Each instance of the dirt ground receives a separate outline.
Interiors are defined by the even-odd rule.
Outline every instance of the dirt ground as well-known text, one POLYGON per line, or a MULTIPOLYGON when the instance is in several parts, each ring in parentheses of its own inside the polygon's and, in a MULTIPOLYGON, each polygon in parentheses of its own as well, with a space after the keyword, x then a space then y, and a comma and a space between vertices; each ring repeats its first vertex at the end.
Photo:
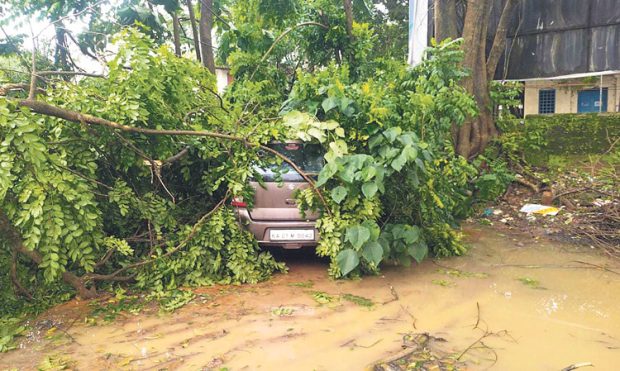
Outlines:
POLYGON ((572 365, 583 366, 590 363, 598 370, 615 370, 620 360, 620 263, 586 249, 521 234, 506 235, 488 226, 470 225, 465 231, 471 248, 466 256, 441 260, 410 267, 386 267, 382 275, 361 280, 334 281, 327 278, 326 263, 308 254, 284 254, 291 271, 262 284, 231 287, 211 287, 197 290, 197 299, 171 314, 160 314, 155 309, 137 314, 125 313, 109 323, 91 322, 91 306, 84 302, 73 301, 53 309, 38 319, 34 327, 40 329, 24 339, 21 349, 0 355, 0 369, 31 370, 44 363, 57 363, 81 370, 115 369, 158 370, 166 369, 291 370, 337 370, 398 369, 412 364, 411 354, 423 350, 428 358, 444 357, 447 363, 463 369, 532 370, 561 370, 572 365))

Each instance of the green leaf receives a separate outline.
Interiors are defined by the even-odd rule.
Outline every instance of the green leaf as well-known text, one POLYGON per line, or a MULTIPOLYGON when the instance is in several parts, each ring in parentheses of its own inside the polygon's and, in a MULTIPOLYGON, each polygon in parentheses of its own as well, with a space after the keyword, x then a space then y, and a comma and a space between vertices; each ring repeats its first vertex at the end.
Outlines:
POLYGON ((357 254, 354 250, 350 249, 344 249, 336 256, 336 261, 341 272, 344 277, 346 275, 356 268, 359 264, 359 258, 357 254))
POLYGON ((335 156, 335 158, 341 157, 346 154, 348 153, 348 147, 346 143, 342 140, 337 140, 335 141, 330 143, 329 146, 330 150, 332 151, 335 156))
POLYGON ((323 99, 322 106, 323 110, 327 113, 327 112, 336 107, 339 105, 339 99, 335 97, 329 97, 324 100, 323 99))
POLYGON ((331 196, 334 201, 339 204, 343 201, 346 196, 348 192, 347 188, 346 188, 342 186, 338 186, 331 191, 331 196))
POLYGON ((323 143, 325 140, 325 136, 324 132, 317 128, 313 127, 311 127, 307 132, 309 135, 319 140, 320 143, 323 143))
POLYGON ((382 135, 376 135, 372 137, 368 140, 368 142, 369 148, 372 149, 382 143, 384 139, 382 135))
POLYGON ((370 233, 370 240, 374 241, 378 239, 382 230, 380 228, 375 221, 371 220, 365 220, 365 221, 361 223, 361 225, 369 229, 370 233))
POLYGON ((370 241, 364 245, 362 252, 362 256, 367 260, 377 265, 380 263, 383 258, 383 248, 378 242, 374 241, 370 241))
POLYGON ((346 233, 345 240, 350 242, 358 250, 365 242, 369 240, 370 236, 370 230, 362 225, 354 225, 346 229, 346 233))
POLYGON ((394 127, 387 129, 383 134, 388 140, 392 144, 397 137, 399 135, 402 133, 402 129, 399 127, 394 127))
POLYGON ((327 163, 329 164, 325 165, 319 174, 316 184, 317 187, 320 187, 324 185, 328 180, 332 178, 334 174, 338 171, 338 167, 336 163, 327 163))
POLYGON ((377 173, 377 168, 374 166, 367 166, 362 169, 361 174, 361 180, 366 182, 373 178, 377 173))
POLYGON ((409 247, 408 250, 409 255, 412 257, 419 263, 427 256, 428 252, 428 246, 422 241, 418 243, 409 247))
POLYGON ((398 172, 400 172, 407 161, 407 156, 404 151, 402 153, 391 162, 391 167, 398 172))
POLYGON ((339 127, 335 129, 335 134, 339 137, 343 138, 345 136, 345 132, 343 128, 341 127, 339 127))
POLYGON ((412 244, 418 241, 420 236, 420 230, 418 226, 406 226, 402 234, 402 238, 404 239, 407 244, 412 244))
POLYGON ((349 163, 345 168, 343 172, 340 173, 340 179, 347 183, 352 183, 354 180, 357 169, 354 164, 349 163))
POLYGON ((366 182, 368 183, 364 183, 362 187, 362 191, 365 197, 368 199, 372 198, 377 192, 378 191, 378 187, 376 183, 374 182, 366 182))
POLYGON ((412 161, 416 159, 417 159, 418 152, 416 148, 415 148, 410 145, 408 145, 403 148, 403 153, 407 158, 408 160, 412 161))

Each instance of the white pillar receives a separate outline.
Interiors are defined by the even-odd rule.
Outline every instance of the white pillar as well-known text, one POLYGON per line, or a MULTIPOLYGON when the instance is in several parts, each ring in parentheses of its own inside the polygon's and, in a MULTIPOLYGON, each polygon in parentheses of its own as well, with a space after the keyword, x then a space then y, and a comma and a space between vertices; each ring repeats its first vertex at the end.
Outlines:
POLYGON ((428 39, 428 0, 409 0, 409 33, 408 44, 409 48, 408 53, 408 63, 413 66, 414 66, 422 62, 424 51, 427 47, 428 39))

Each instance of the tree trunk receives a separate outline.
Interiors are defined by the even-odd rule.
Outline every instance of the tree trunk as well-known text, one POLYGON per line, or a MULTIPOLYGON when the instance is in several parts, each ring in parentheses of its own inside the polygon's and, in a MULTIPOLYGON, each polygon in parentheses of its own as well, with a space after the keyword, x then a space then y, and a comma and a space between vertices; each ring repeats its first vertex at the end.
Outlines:
MULTIPOLYGON (((11 223, 4 211, 0 209, 0 236, 5 239, 12 251, 24 255, 37 264, 41 264, 43 260, 42 256, 38 252, 27 249, 24 245, 20 234, 17 230, 11 223)), ((94 284, 91 288, 87 288, 84 279, 66 271, 62 273, 62 277, 65 282, 73 287, 81 298, 88 299, 95 297, 97 293, 94 284)))
POLYGON ((487 77, 490 81, 493 79, 501 56, 505 48, 508 29, 511 20, 515 12, 516 7, 518 4, 518 0, 507 0, 501 15, 497 30, 494 37, 493 45, 486 62, 487 72, 487 77))
POLYGON ((54 56, 54 63, 55 67, 59 70, 69 70, 69 62, 67 41, 66 32, 61 21, 55 25, 55 32, 56 42, 54 56))
POLYGON ((191 0, 186 0, 186 2, 188 9, 193 38, 195 51, 196 55, 197 61, 201 62, 201 54, 200 41, 198 29, 194 12, 193 5, 191 0))
POLYGON ((459 36, 457 28, 457 21, 456 0, 434 0, 434 16, 435 38, 437 42, 441 42, 443 40, 448 38, 455 39, 459 36))
POLYGON ((180 30, 180 25, 178 16, 176 12, 176 11, 172 13, 173 33, 174 44, 174 48, 176 56, 181 57, 181 51, 180 30))
POLYGON ((346 27, 346 31, 349 38, 352 38, 353 19, 352 4, 352 0, 343 0, 343 4, 345 13, 346 27))
POLYGON ((469 71, 469 76, 464 79, 462 85, 476 100, 479 110, 479 115, 474 118, 470 118, 458 129, 456 147, 456 153, 468 159, 478 154, 488 142, 491 132, 489 125, 494 127, 492 115, 490 113, 490 100, 485 62, 486 40, 487 26, 491 0, 480 0, 468 3, 464 24, 463 34, 464 54, 463 67, 469 71))
MULTIPOLYGON (((477 117, 467 119, 461 127, 453 126, 452 131, 455 148, 457 153, 469 159, 482 152, 490 140, 498 134, 493 118, 489 84, 493 78, 506 43, 506 37, 511 19, 520 0, 506 0, 488 57, 486 55, 487 34, 490 14, 494 0, 468 1, 465 16, 462 36, 464 54, 463 67, 468 70, 469 76, 462 80, 462 85, 466 91, 474 97, 479 109, 479 113, 477 117)), ((457 26, 457 0, 434 0, 435 39, 440 41, 448 37, 453 38, 458 37, 457 26)))
POLYGON ((200 40, 202 59, 203 64, 211 73, 215 73, 215 67, 213 50, 212 39, 213 17, 212 9, 213 5, 213 0, 201 0, 200 25, 200 40))

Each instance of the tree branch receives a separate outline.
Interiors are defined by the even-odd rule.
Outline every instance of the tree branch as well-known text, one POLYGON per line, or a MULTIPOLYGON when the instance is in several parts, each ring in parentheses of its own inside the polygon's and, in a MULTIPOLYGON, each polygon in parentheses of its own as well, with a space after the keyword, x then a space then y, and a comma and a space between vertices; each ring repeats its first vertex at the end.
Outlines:
POLYGON ((513 13, 520 0, 507 0, 502 12, 489 55, 486 62, 486 71, 488 80, 491 81, 494 76, 500 59, 505 47, 509 24, 512 19, 513 13))
MULTIPOLYGON (((2 209, 0 209, 0 236, 7 240, 11 249, 17 253, 19 253, 27 257, 39 266, 43 261, 43 257, 36 251, 30 250, 23 245, 22 237, 16 228, 11 224, 9 219, 2 209)), ((62 273, 63 280, 75 288, 79 296, 85 299, 91 298, 96 295, 96 291, 95 287, 87 288, 84 279, 66 271, 62 273)))
POLYGON ((90 77, 99 78, 105 78, 105 76, 101 74, 90 73, 78 71, 41 71, 37 73, 37 76, 58 75, 76 76, 77 75, 90 77))
POLYGON ((230 195, 228 190, 224 197, 215 206, 215 207, 205 214, 195 223, 187 237, 172 249, 160 256, 128 265, 108 275, 92 274, 85 275, 90 279, 95 280, 110 280, 117 279, 119 274, 127 270, 150 264, 160 259, 170 256, 186 246, 188 242, 192 239, 206 220, 224 205, 230 195))
POLYGON ((273 43, 263 56, 260 61, 256 66, 254 70, 249 79, 252 80, 255 74, 260 66, 267 58, 274 48, 278 43, 280 41, 288 34, 298 28, 311 25, 321 27, 325 29, 329 30, 329 27, 323 24, 316 22, 308 21, 310 22, 304 22, 296 25, 286 30, 275 39, 273 43))
POLYGON ((328 215, 332 215, 328 204, 321 192, 316 186, 313 180, 290 159, 269 147, 263 145, 250 142, 247 138, 240 137, 228 134, 206 131, 172 130, 161 130, 145 128, 132 127, 90 115, 57 107, 44 102, 33 100, 23 100, 18 102, 18 106, 28 107, 34 112, 49 116, 55 117, 76 123, 98 125, 125 132, 130 132, 148 135, 189 136, 209 137, 240 142, 247 146, 260 148, 272 154, 292 166, 294 170, 300 174, 311 187, 321 200, 328 215))
POLYGON ((189 152, 190 147, 186 147, 178 153, 168 158, 163 161, 162 162, 161 166, 168 165, 179 160, 188 154, 189 152))

